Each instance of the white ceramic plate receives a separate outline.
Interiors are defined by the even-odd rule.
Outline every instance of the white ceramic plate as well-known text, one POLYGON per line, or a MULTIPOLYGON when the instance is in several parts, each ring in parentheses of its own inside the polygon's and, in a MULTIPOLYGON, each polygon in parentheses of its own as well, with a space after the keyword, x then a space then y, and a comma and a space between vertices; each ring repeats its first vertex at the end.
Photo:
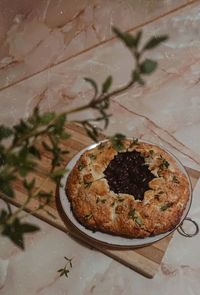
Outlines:
MULTIPOLYGON (((192 192, 190 180, 186 171, 182 164, 169 152, 165 150, 168 153, 174 158, 181 171, 185 174, 188 179, 189 184, 190 188, 190 197, 182 216, 182 217, 178 225, 171 231, 165 233, 150 237, 142 238, 127 238, 104 233, 99 231, 94 232, 91 230, 86 228, 81 224, 77 220, 73 214, 71 208, 71 206, 66 194, 65 189, 66 182, 69 174, 84 151, 89 150, 97 146, 100 142, 99 143, 91 145, 84 149, 80 152, 70 161, 66 167, 66 171, 67 171, 61 180, 61 185, 59 189, 59 194, 62 207, 67 217, 71 222, 80 232, 88 237, 93 239, 101 243, 113 246, 127 247, 131 247, 135 248, 145 246, 153 243, 164 238, 174 231, 183 221, 186 217, 190 208, 192 199, 192 192)), ((151 143, 146 141, 145 141, 147 143, 151 143)))

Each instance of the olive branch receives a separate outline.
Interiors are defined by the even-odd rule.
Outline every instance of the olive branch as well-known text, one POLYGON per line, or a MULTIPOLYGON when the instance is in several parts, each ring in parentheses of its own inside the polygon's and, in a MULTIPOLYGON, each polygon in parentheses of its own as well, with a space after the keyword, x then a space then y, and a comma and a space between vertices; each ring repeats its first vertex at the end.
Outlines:
MULTIPOLYGON (((35 178, 30 178, 30 173, 36 171, 38 167, 38 163, 41 159, 41 152, 37 145, 42 145, 45 150, 52 155, 51 167, 46 176, 51 178, 57 185, 65 172, 60 166, 63 160, 63 156, 69 152, 61 147, 61 141, 69 139, 71 135, 65 129, 67 124, 71 122, 69 118, 71 114, 78 113, 90 109, 97 111, 97 118, 88 118, 83 120, 74 121, 82 125, 90 138, 97 142, 102 128, 94 126, 95 123, 102 122, 105 129, 108 125, 111 116, 108 112, 110 104, 111 98, 130 88, 136 84, 145 85, 145 76, 154 72, 157 67, 157 62, 148 58, 144 58, 144 53, 156 47, 162 42, 166 41, 168 36, 159 36, 151 38, 141 47, 142 31, 137 32, 134 36, 127 32, 123 33, 114 26, 113 31, 118 38, 123 42, 132 55, 135 62, 135 67, 132 71, 129 81, 122 86, 111 91, 112 81, 112 76, 107 77, 99 88, 97 84, 92 78, 85 78, 85 81, 90 84, 93 90, 93 95, 89 102, 82 106, 67 110, 61 113, 51 112, 41 113, 40 109, 38 105, 34 108, 30 116, 26 119, 21 119, 18 124, 11 127, 0 125, 0 194, 7 207, 0 210, 0 234, 7 237, 19 247, 24 249, 24 234, 34 232, 40 229, 37 226, 29 223, 23 222, 24 217, 21 213, 29 205, 32 200, 37 199, 39 204, 34 213, 40 210, 46 210, 46 207, 53 198, 53 192, 47 192, 43 191, 42 187, 37 188, 35 178), (22 205, 14 211, 10 205, 9 200, 15 199, 14 182, 19 179, 27 193, 26 199, 22 205)), ((124 136, 120 134, 116 134, 110 138, 115 148, 121 148, 121 143, 124 136)))

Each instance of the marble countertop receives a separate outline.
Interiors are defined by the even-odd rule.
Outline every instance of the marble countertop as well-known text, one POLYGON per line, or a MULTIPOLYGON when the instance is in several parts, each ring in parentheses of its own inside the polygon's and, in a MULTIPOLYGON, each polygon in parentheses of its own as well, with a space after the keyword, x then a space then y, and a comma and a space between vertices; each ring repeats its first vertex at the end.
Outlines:
MULTIPOLYGON (((91 93, 83 77, 92 77, 100 83, 109 75, 113 75, 115 85, 122 85, 129 76, 133 65, 131 57, 120 41, 113 37, 111 26, 115 25, 134 34, 139 29, 143 29, 143 41, 152 35, 169 34, 169 40, 149 55, 159 61, 159 66, 155 73, 147 78, 147 84, 143 87, 137 86, 112 99, 111 110, 113 115, 106 133, 122 132, 128 136, 134 136, 160 144, 176 155, 184 165, 200 171, 200 142, 199 138, 200 122, 200 2, 185 0, 124 0, 80 0, 68 1, 60 0, 10 1, 0 0, 0 123, 13 124, 21 117, 27 117, 33 108, 42 97, 41 105, 43 110, 61 110, 65 107, 79 105, 87 101, 91 93)), ((26 219, 39 225, 41 231, 26 237, 26 251, 21 251, 5 238, 0 237, 0 295, 23 295, 29 294, 52 295, 107 294, 112 295, 167 294, 195 295, 199 294, 200 284, 200 234, 192 238, 184 238, 176 232, 168 248, 158 272, 152 280, 147 279, 105 255, 74 240, 66 234, 38 219, 30 216, 26 219), (73 267, 69 274, 69 278, 59 277, 57 271, 64 263, 63 256, 73 257, 73 267)), ((200 224, 200 179, 194 190, 192 206, 189 215, 200 224)), ((83 118, 92 115, 92 110, 79 114, 83 118)), ((0 200, 0 208, 4 205, 0 200)))

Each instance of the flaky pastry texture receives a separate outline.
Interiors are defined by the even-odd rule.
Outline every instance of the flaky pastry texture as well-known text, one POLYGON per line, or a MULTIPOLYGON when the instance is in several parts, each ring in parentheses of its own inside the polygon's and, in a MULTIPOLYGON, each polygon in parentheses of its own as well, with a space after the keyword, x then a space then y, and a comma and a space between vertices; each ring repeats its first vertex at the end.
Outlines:
POLYGON ((184 210, 189 199, 190 193, 188 178, 179 168, 173 157, 168 153, 159 147, 152 144, 125 139, 123 143, 124 148, 120 152, 135 151, 139 152, 145 158, 145 163, 155 178, 149 182, 149 189, 145 191, 143 200, 138 200, 132 195, 126 194, 122 192, 117 194, 109 188, 109 185, 104 173, 111 160, 119 153, 112 145, 110 141, 103 142, 96 147, 83 153, 70 173, 67 180, 66 187, 67 196, 71 204, 71 208, 77 220, 87 228, 93 230, 130 238, 142 238, 163 233, 171 230, 179 224, 184 210))

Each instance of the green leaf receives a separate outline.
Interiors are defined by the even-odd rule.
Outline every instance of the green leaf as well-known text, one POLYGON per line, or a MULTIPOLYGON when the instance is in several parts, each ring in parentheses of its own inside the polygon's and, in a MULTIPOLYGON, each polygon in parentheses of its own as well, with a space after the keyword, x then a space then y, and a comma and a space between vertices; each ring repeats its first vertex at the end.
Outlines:
POLYGON ((65 255, 64 259, 68 261, 66 262, 69 262, 71 269, 72 267, 72 259, 74 258, 67 258, 65 255))
POLYGON ((111 87, 112 81, 112 76, 109 76, 105 81, 102 86, 102 93, 106 93, 109 89, 111 87))
POLYGON ((37 164, 31 161, 24 161, 19 165, 18 169, 20 176, 25 177, 29 172, 34 170, 34 168, 36 165, 37 164))
POLYGON ((62 277, 65 273, 64 269, 61 273, 60 271, 60 277, 62 277))
POLYGON ((90 120, 86 120, 81 122, 88 136, 93 140, 97 142, 99 137, 99 131, 102 131, 101 128, 94 126, 88 121, 90 120))
POLYGON ((2 235, 6 236, 12 240, 16 245, 22 249, 24 249, 24 234, 27 233, 31 233, 39 230, 40 229, 36 226, 28 223, 21 223, 19 219, 20 218, 15 218, 13 222, 14 223, 5 224, 4 228, 2 232, 2 235))
POLYGON ((0 211, 0 225, 4 225, 5 224, 7 219, 9 215, 7 211, 3 209, 0 211))
POLYGON ((52 180, 53 180, 57 183, 60 181, 61 177, 65 174, 66 170, 64 169, 60 169, 55 171, 50 175, 50 176, 52 180))
POLYGON ((64 273, 67 278, 68 278, 68 276, 69 270, 65 270, 65 272, 64 273))
POLYGON ((16 176, 12 174, 8 174, 4 171, 2 171, 2 173, 0 175, 0 191, 7 195, 7 196, 12 198, 13 196, 14 198, 14 192, 12 188, 12 183, 16 178, 16 176))
POLYGON ((140 73, 138 73, 138 72, 134 70, 132 73, 132 77, 133 81, 137 82, 141 85, 143 86, 145 83, 143 79, 141 77, 140 73))
POLYGON ((137 47, 139 45, 142 35, 142 31, 138 31, 135 37, 135 46, 137 47))
POLYGON ((123 140, 126 138, 125 135, 118 133, 113 136, 111 138, 110 136, 110 140, 112 144, 113 148, 114 148, 118 151, 120 151, 124 149, 124 145, 123 140))
POLYGON ((12 215, 12 209, 10 204, 6 201, 5 201, 7 208, 9 216, 12 215))
POLYGON ((20 232, 15 230, 15 227, 11 225, 6 225, 3 231, 2 230, 2 235, 8 237, 13 243, 19 247, 24 250, 24 241, 23 234, 20 232))
POLYGON ((8 154, 5 147, 4 146, 0 144, 0 166, 4 165, 7 161, 7 154, 8 154))
POLYGON ((65 139, 65 140, 70 138, 72 136, 70 134, 66 132, 62 132, 61 137, 61 139, 65 139))
POLYGON ((23 147, 17 152, 11 153, 11 152, 6 154, 6 164, 12 167, 13 166, 19 169, 24 166, 32 166, 32 169, 35 165, 35 163, 31 161, 28 160, 28 158, 30 155, 28 148, 24 147, 23 147))
POLYGON ((24 224, 20 224, 20 229, 22 233, 31 233, 39 230, 39 227, 35 225, 28 223, 22 223, 24 224))
POLYGON ((52 192, 48 192, 40 191, 38 194, 38 196, 41 201, 42 198, 44 202, 45 200, 46 205, 47 204, 50 202, 53 195, 53 193, 52 192))
MULTIPOLYGON (((62 155, 61 157, 62 153, 61 151, 58 147, 54 147, 52 150, 53 157, 51 163, 53 171, 54 170, 56 166, 60 166, 60 165, 63 160, 62 155)), ((56 176, 55 174, 55 179, 54 179, 56 182, 56 176)))
POLYGON ((19 151, 19 160, 18 158, 19 162, 26 160, 29 154, 29 150, 27 146, 22 146, 20 150, 19 151))
POLYGON ((94 91, 94 95, 93 99, 96 98, 96 97, 98 93, 98 88, 97 84, 93 79, 89 78, 84 78, 85 81, 89 83, 91 83, 89 84, 93 87, 94 91))
POLYGON ((98 141, 98 139, 96 134, 93 130, 88 128, 89 127, 85 127, 86 132, 89 137, 96 142, 98 141))
POLYGON ((66 114, 62 114, 58 116, 55 121, 54 128, 54 133, 55 135, 59 135, 61 136, 64 130, 62 129, 64 129, 64 125, 66 120, 66 114))
POLYGON ((30 169, 26 167, 21 167, 20 166, 19 171, 20 176, 24 177, 27 176, 28 172, 30 172, 30 169))
POLYGON ((161 43, 167 40, 168 38, 168 36, 166 35, 162 35, 164 36, 159 36, 153 37, 144 45, 143 50, 147 50, 152 49, 156 47, 161 43))
POLYGON ((33 111, 29 118, 28 117, 28 122, 33 125, 35 125, 40 122, 39 109, 37 105, 33 110, 33 111))
POLYGON ((41 115, 39 120, 41 124, 45 125, 50 123, 55 117, 55 113, 51 112, 46 112, 48 113, 43 113, 45 114, 41 115))
POLYGON ((114 33, 115 33, 117 37, 121 39, 125 44, 127 47, 131 48, 136 47, 136 43, 137 44, 135 39, 131 34, 126 32, 124 33, 117 28, 115 27, 112 28, 112 29, 114 33))
POLYGON ((0 191, 2 192, 7 196, 11 198, 15 197, 14 196, 14 191, 10 183, 11 182, 5 181, 7 182, 0 182, 0 191))
POLYGON ((35 184, 35 178, 33 179, 29 182, 25 179, 24 178, 23 185, 28 191, 29 191, 33 189, 35 184))
POLYGON ((143 74, 151 74, 157 67, 157 62, 154 61, 149 59, 145 59, 145 61, 140 65, 140 69, 143 74))
POLYGON ((13 127, 15 131, 15 136, 17 139, 19 135, 20 136, 28 132, 29 130, 30 132, 30 127, 25 121, 21 119, 19 124, 14 125, 14 127, 13 127))
POLYGON ((13 130, 10 128, 6 127, 2 125, 0 125, 0 140, 10 137, 13 133, 13 130))
POLYGON ((42 141, 42 144, 45 149, 50 152, 52 151, 52 149, 46 142, 42 141))
POLYGON ((30 146, 28 149, 29 153, 31 154, 38 159, 41 159, 40 151, 34 146, 30 146))
POLYGON ((12 174, 7 174, 7 173, 2 171, 0 175, 0 185, 3 181, 3 183, 8 182, 10 182, 16 179, 16 176, 12 174))
MULTIPOLYGON (((17 154, 13 156, 13 163, 18 169, 21 176, 26 176, 28 172, 32 171, 36 165, 36 163, 35 162, 30 160, 30 156, 29 149, 27 146, 23 146, 19 151, 19 152, 18 156, 17 154)), ((32 149, 32 152, 37 153, 37 151, 35 150, 33 151, 32 149)))

